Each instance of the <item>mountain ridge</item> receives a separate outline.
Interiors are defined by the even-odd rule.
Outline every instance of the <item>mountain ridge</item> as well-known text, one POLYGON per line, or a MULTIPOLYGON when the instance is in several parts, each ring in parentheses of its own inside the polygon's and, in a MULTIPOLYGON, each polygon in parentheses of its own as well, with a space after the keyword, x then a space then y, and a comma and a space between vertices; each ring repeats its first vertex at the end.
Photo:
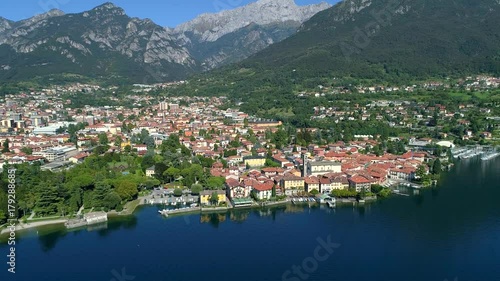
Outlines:
POLYGON ((298 32, 281 42, 273 45, 233 67, 233 71, 239 68, 263 71, 268 75, 275 73, 297 71, 294 75, 300 77, 363 77, 369 79, 421 78, 472 73, 500 73, 500 30, 494 26, 500 26, 500 8, 498 0, 480 0, 472 2, 463 0, 430 1, 392 0, 345 0, 331 8, 318 13, 313 18, 302 25, 298 32))
POLYGON ((225 35, 253 23, 260 25, 266 25, 279 22, 293 21, 302 23, 309 19, 315 14, 320 11, 332 6, 326 2, 305 6, 299 6, 295 4, 294 0, 259 0, 248 5, 231 10, 225 10, 218 13, 208 13, 202 14, 190 21, 181 24, 174 28, 174 32, 180 33, 185 32, 191 32, 200 36, 200 40, 213 42, 225 35))
MULTIPOLYGON (((141 19, 128 16, 123 9, 108 1, 88 11, 67 14, 55 9, 28 19, 14 22, 0 17, 0 81, 23 80, 39 76, 69 73, 83 75, 90 75, 98 79, 115 79, 134 82, 154 81, 159 82, 185 79, 188 75, 212 69, 228 63, 237 62, 263 49, 292 35, 305 20, 315 12, 325 8, 324 4, 313 6, 296 6, 293 0, 282 0, 276 1, 261 0, 250 5, 250 10, 254 11, 255 7, 262 8, 260 18, 266 18, 262 23, 270 22, 271 24, 256 24, 252 21, 245 25, 233 27, 214 41, 202 41, 186 25, 183 33, 170 28, 161 27, 149 19, 141 19), (285 12, 303 21, 284 21, 272 15, 278 9, 287 9, 293 2, 293 9, 285 12)), ((225 22, 224 15, 235 15, 233 10, 211 15, 225 22)))

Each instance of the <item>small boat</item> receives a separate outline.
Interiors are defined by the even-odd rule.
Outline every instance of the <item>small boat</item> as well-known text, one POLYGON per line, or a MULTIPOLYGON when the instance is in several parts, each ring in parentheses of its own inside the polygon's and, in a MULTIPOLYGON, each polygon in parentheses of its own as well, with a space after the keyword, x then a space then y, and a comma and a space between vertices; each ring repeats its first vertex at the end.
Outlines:
POLYGON ((166 209, 162 210, 157 211, 162 215, 167 216, 168 216, 168 210, 166 209))
POLYGON ((198 206, 198 204, 197 203, 193 203, 189 206, 192 208, 194 208, 198 206))

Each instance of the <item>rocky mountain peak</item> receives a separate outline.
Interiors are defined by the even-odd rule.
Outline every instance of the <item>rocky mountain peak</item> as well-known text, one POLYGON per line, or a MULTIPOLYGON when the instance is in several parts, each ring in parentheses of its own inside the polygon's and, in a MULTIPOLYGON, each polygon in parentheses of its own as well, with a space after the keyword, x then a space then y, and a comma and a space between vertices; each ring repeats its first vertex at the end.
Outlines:
POLYGON ((104 3, 100 5, 95 7, 93 10, 103 10, 118 9, 122 9, 114 4, 115 3, 109 2, 105 2, 107 3, 104 3))
POLYGON ((31 22, 32 23, 40 21, 51 18, 65 15, 66 14, 62 11, 58 9, 52 9, 46 13, 38 14, 30 18, 23 21, 20 21, 25 23, 27 22, 31 22))
POLYGON ((6 30, 11 28, 11 22, 8 20, 4 18, 0 17, 0 32, 4 32, 6 30))
POLYGON ((98 6, 91 10, 91 11, 101 13, 108 13, 116 15, 125 15, 125 13, 124 9, 121 8, 110 2, 107 2, 103 4, 98 6))
POLYGON ((286 22, 294 22, 303 23, 319 12, 332 6, 327 3, 322 3, 317 5, 301 6, 297 6, 293 0, 260 0, 248 5, 231 10, 227 10, 213 14, 203 14, 191 21, 180 25, 174 29, 176 33, 191 32, 199 36, 201 41, 206 42, 213 42, 225 35, 249 25, 253 23, 260 25, 267 25, 286 22))

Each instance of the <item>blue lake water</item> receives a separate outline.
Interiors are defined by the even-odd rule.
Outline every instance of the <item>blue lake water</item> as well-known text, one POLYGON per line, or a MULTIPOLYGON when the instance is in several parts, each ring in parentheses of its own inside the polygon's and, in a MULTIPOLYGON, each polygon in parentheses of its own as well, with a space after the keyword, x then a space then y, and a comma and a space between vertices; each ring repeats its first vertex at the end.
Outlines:
POLYGON ((106 229, 91 231, 84 230, 69 232, 57 227, 47 227, 22 234, 18 241, 16 275, 7 273, 8 245, 0 244, 0 260, 3 265, 0 274, 0 280, 92 281, 97 280, 113 281, 206 280, 238 280, 245 281, 284 280, 368 280, 372 281, 413 280, 431 281, 500 280, 500 159, 487 162, 473 160, 458 164, 444 179, 440 186, 409 197, 397 196, 362 207, 344 206, 333 210, 325 207, 291 206, 260 210, 241 210, 220 214, 204 215, 200 214, 163 218, 157 213, 158 207, 143 207, 133 217, 110 221, 106 229), (329 250, 322 246, 330 240, 329 250))

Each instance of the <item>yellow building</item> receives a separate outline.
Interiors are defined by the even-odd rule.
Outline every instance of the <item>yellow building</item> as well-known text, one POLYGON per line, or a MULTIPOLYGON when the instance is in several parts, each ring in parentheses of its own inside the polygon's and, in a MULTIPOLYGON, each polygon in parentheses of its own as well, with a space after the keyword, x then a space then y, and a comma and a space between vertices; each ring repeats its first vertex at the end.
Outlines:
POLYGON ((121 144, 121 148, 124 149, 127 145, 130 146, 131 146, 131 142, 129 141, 125 142, 124 140, 121 144))
POLYGON ((210 199, 211 199, 213 193, 216 192, 218 196, 218 200, 217 205, 221 204, 226 202, 226 194, 224 190, 205 190, 200 192, 200 204, 203 205, 210 205, 211 203, 210 199))
POLYGON ((244 160, 245 165, 251 167, 261 167, 265 166, 266 159, 265 157, 257 156, 248 156, 250 157, 245 157, 244 160))
POLYGON ((304 178, 295 176, 290 174, 287 174, 281 179, 280 184, 286 195, 294 195, 301 192, 305 191, 305 183, 304 178))

